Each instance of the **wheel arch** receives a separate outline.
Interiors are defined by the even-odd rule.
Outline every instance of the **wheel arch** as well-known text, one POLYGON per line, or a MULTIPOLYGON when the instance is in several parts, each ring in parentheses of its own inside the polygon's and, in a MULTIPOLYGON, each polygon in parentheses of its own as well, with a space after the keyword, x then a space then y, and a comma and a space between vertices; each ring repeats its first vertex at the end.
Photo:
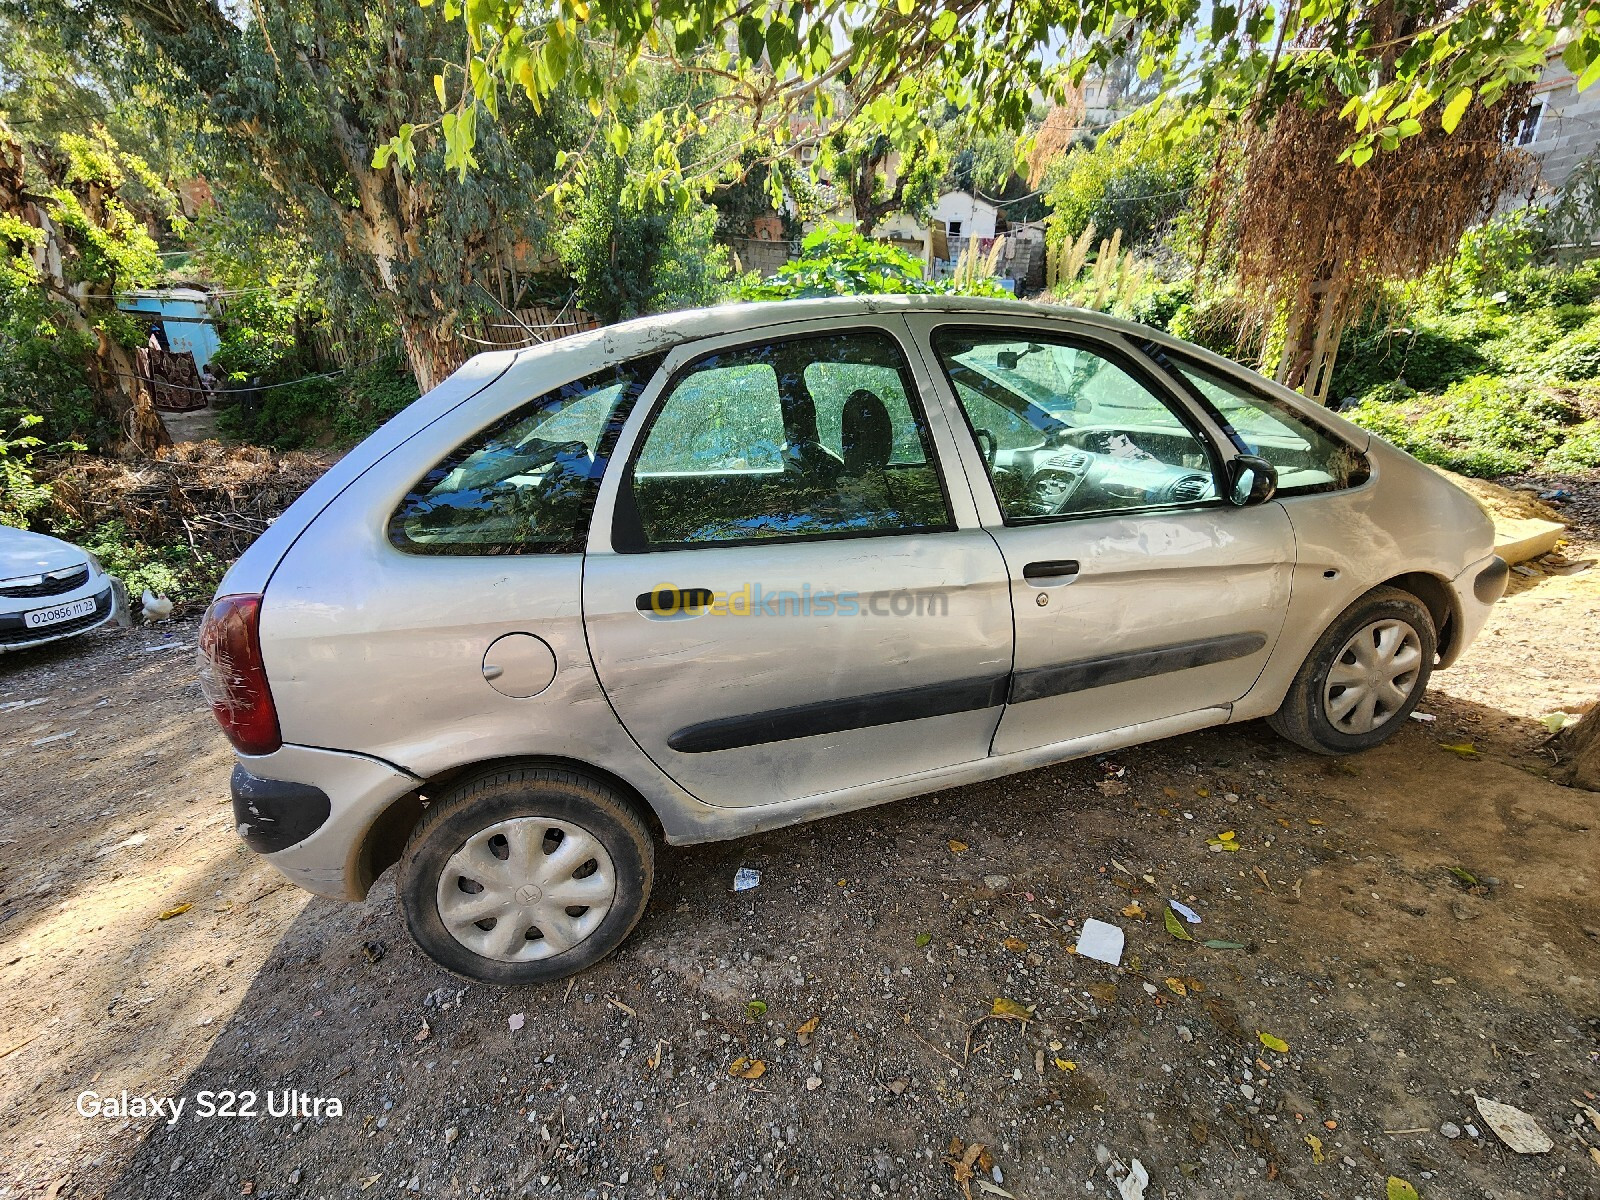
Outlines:
POLYGON ((1437 639, 1437 654, 1440 668, 1452 664, 1460 649, 1460 632, 1461 622, 1457 598, 1447 579, 1425 571, 1416 571, 1398 575, 1383 581, 1377 587, 1391 587, 1412 594, 1427 608, 1434 622, 1437 639))
POLYGON ((450 768, 427 779, 417 788, 393 801, 368 828, 357 852, 354 875, 362 897, 386 870, 398 863, 412 831, 420 821, 428 803, 443 790, 464 781, 498 773, 503 770, 542 767, 566 770, 588 777, 615 790, 633 806, 657 842, 666 840, 659 814, 638 788, 613 772, 577 759, 548 755, 522 755, 483 760, 450 768))

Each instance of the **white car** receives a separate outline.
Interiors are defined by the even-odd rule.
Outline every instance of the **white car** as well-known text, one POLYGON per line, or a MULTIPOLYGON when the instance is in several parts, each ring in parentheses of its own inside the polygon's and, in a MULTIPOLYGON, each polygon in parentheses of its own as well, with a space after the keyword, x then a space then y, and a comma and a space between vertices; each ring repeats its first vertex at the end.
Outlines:
POLYGON ((747 305, 655 317, 471 361, 340 461, 261 536, 226 576, 200 639, 214 712, 240 752, 232 784, 238 832, 292 880, 319 894, 358 900, 390 864, 411 932, 431 956, 459 973, 505 985, 559 978, 607 954, 638 921, 651 886, 654 836, 679 844, 730 838, 1228 722, 1267 718, 1285 737, 1322 754, 1366 750, 1403 728, 1434 667, 1448 667, 1477 634, 1508 581, 1484 510, 1440 475, 1306 399, 1210 353, 1130 322, 1025 303, 895 296, 747 305))
POLYGON ((119 580, 105 572, 94 555, 63 540, 0 524, 0 652, 34 646, 79 634, 100 626, 127 612, 126 594, 119 580))

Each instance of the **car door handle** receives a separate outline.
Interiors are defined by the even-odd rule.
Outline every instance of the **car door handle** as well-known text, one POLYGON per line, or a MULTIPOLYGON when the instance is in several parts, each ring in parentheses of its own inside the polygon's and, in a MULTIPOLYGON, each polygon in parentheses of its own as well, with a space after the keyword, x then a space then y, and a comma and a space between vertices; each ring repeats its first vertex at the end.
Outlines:
POLYGON ((1037 586, 1049 586, 1048 580, 1055 583, 1071 583, 1078 575, 1081 566, 1077 560, 1044 560, 1026 564, 1023 569, 1023 576, 1026 581, 1037 586))
POLYGON ((706 609, 713 603, 714 594, 709 588, 680 588, 664 585, 637 596, 636 607, 642 614, 659 615, 695 614, 706 609))

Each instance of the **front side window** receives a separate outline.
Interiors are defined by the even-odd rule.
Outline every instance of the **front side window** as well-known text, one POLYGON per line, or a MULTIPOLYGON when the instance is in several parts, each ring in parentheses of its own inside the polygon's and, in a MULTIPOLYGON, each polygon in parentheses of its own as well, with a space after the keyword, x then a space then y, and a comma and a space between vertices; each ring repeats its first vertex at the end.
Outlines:
POLYGON ((486 555, 579 552, 583 549, 600 480, 622 424, 638 394, 659 365, 659 357, 627 363, 560 387, 519 409, 459 447, 436 466, 405 497, 390 520, 390 540, 399 550, 420 554, 486 555))
POLYGON ((1211 447, 1178 408, 1106 352, 1078 342, 1003 331, 951 328, 937 332, 933 344, 987 464, 1003 514, 1007 522, 1218 502, 1211 447))
POLYGON ((627 477, 630 494, 619 499, 617 548, 633 551, 762 540, 862 535, 946 529, 954 527, 935 462, 930 434, 903 352, 892 338, 875 330, 770 343, 713 354, 689 366, 669 386, 627 477))
POLYGON ((1258 393, 1215 372, 1162 352, 1157 355, 1167 370, 1192 387, 1202 402, 1211 408, 1240 451, 1262 457, 1277 469, 1279 495, 1306 494, 1355 486, 1369 479, 1370 467, 1362 454, 1280 401, 1258 393))

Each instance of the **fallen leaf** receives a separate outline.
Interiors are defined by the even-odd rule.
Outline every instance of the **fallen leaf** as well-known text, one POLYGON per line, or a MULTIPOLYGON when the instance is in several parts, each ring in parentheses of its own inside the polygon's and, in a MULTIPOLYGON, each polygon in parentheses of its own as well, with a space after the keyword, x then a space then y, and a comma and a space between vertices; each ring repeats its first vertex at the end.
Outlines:
POLYGON ((1463 758, 1478 758, 1479 752, 1473 743, 1467 742, 1453 744, 1440 742, 1439 744, 1442 748, 1463 758))
POLYGON ((1323 826, 1324 822, 1318 819, 1312 818, 1308 818, 1307 823, 1313 826, 1323 826))
POLYGON ((192 903, 187 902, 162 912, 158 916, 158 921, 165 921, 181 915, 189 911, 192 907, 192 903))
POLYGON ((425 1019, 421 1026, 413 1038, 414 1043, 419 1044, 427 1040, 431 1035, 431 1028, 425 1019))
POLYGON ((1177 798, 1179 794, 1177 789, 1171 786, 1162 788, 1163 794, 1169 798, 1177 798))
POLYGON ((1305 1143, 1310 1147, 1314 1164, 1321 1165, 1327 1162, 1322 1140, 1314 1135, 1307 1133, 1304 1138, 1305 1143))
POLYGON ((958 853, 966 851, 969 847, 966 843, 954 839, 950 839, 947 844, 952 853, 958 853))
POLYGON ((1129 790, 1128 784, 1120 780, 1105 780, 1097 783, 1097 787, 1101 794, 1108 796, 1125 795, 1129 790))
POLYGON ((1555 1146, 1531 1115, 1515 1107, 1477 1096, 1475 1100, 1477 1109, 1495 1133, 1506 1145, 1519 1154, 1537 1154, 1549 1152, 1555 1146))
POLYGON ((1387 1181, 1386 1190, 1386 1200, 1420 1200, 1419 1194, 1414 1186, 1407 1181, 1395 1176, 1390 1176, 1387 1181))
POLYGON ((1188 988, 1182 979, 1174 977, 1169 977, 1164 980, 1166 986, 1176 995, 1180 997, 1185 997, 1188 993, 1188 988))
POLYGON ((902 1095, 909 1087, 911 1082, 909 1078, 900 1078, 889 1082, 886 1086, 888 1090, 895 1095, 902 1095))
POLYGON ((1121 910, 1121 915, 1133 919, 1144 919, 1146 916, 1146 912, 1136 901, 1128 905, 1121 910))
POLYGON ((759 1059, 750 1059, 744 1056, 740 1056, 729 1066, 728 1073, 732 1076, 748 1080, 756 1080, 765 1074, 767 1068, 765 1062, 759 1059))
POLYGON ((1279 1053, 1287 1053, 1290 1047, 1288 1043, 1272 1034, 1266 1032, 1258 1031, 1258 1038, 1262 1045, 1279 1053))
POLYGON ((1214 949, 1237 950, 1247 949, 1245 944, 1232 941, 1216 939, 1210 939, 1202 943, 1203 946, 1214 949))
POLYGON ((1469 888, 1479 887, 1483 886, 1480 879, 1473 873, 1462 866, 1457 865, 1446 867, 1447 871, 1460 883, 1469 888))
POLYGON ((1116 1001, 1118 993, 1118 985, 1114 983, 1092 983, 1085 986, 1085 990, 1098 1001, 1102 1004, 1110 1004, 1116 1001))
POLYGON ((1005 949, 1014 953, 1024 953, 1028 948, 1028 943, 1021 939, 1015 936, 1009 936, 1003 940, 1002 944, 1005 949))
POLYGON ((1590 1146, 1588 1149, 1589 1154, 1598 1167, 1600 1165, 1600 1148, 1590 1146))
POLYGON ((1075 1071, 1079 1065, 1074 1060, 1070 1060, 1057 1057, 1054 1060, 1056 1066, 1063 1071, 1075 1071))
POLYGON ((1187 930, 1183 922, 1171 908, 1167 906, 1164 910, 1164 922, 1166 930, 1173 936, 1179 940, 1192 942, 1194 940, 1192 936, 1187 930))
POLYGON ((919 948, 925 948, 931 944, 932 936, 927 933, 918 934, 915 940, 915 945, 919 948))
POLYGON ((820 1016, 812 1016, 795 1029, 795 1033, 802 1037, 807 1037, 814 1033, 818 1027, 820 1022, 820 1016))
POLYGON ((1004 997, 995 997, 992 1005, 991 1016, 996 1017, 1026 1021, 1031 1019, 1032 1014, 1029 1008, 1011 999, 1004 997))

